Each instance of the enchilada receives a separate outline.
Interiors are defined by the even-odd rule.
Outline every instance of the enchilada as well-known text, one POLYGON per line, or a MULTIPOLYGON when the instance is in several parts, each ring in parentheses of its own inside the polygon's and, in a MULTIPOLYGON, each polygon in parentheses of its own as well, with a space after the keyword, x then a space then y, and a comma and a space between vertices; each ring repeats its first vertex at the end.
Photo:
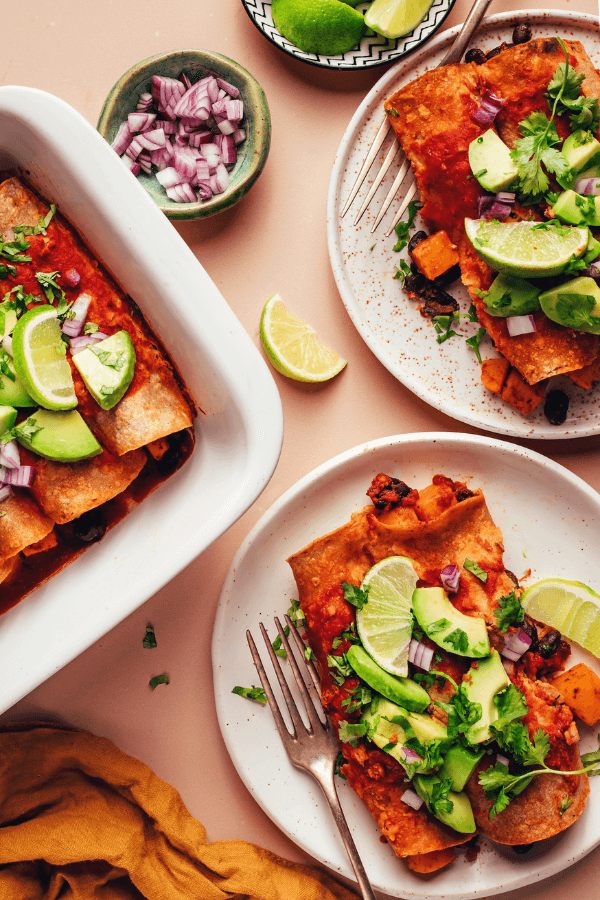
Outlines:
MULTIPOLYGON (((17 318, 34 309, 56 307, 57 321, 69 322, 69 311, 81 296, 86 300, 84 345, 102 347, 111 336, 125 334, 131 342, 134 365, 124 397, 107 409, 100 406, 73 361, 77 340, 67 339, 68 329, 62 325, 62 351, 68 361, 76 399, 76 410, 96 449, 74 458, 40 449, 35 442, 36 422, 35 402, 13 402, 18 411, 16 427, 3 440, 19 439, 19 470, 29 473, 25 483, 13 479, 2 466, 0 472, 12 486, 12 492, 0 501, 0 611, 4 611, 81 553, 184 462, 192 451, 194 410, 164 349, 146 324, 138 307, 118 288, 67 222, 17 177, 9 177, 0 184, 0 249, 18 241, 22 243, 18 255, 5 251, 2 262, 6 264, 0 279, 0 302, 16 309, 17 318)), ((14 396, 14 368, 10 358, 11 334, 5 332, 0 369, 0 399, 14 396)), ((119 353, 106 354, 111 372, 120 367, 119 353)))

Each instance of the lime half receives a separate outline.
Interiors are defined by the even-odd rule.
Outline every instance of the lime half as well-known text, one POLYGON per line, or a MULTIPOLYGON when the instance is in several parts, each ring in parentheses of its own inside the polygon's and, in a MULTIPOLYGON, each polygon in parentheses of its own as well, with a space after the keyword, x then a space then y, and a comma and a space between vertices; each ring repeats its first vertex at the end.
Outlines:
POLYGON ((586 249, 589 235, 586 227, 564 226, 556 227, 533 221, 499 222, 492 220, 465 218, 466 234, 478 255, 494 270, 510 272, 523 277, 545 277, 561 274, 571 259, 581 257, 586 249))
POLYGON ((425 16, 432 3, 432 0, 375 0, 365 14, 365 24, 383 36, 393 39, 411 32, 425 16))
POLYGON ((344 368, 347 363, 333 350, 320 343, 312 327, 294 315, 289 313, 277 293, 266 302, 262 314, 260 324, 260 338, 264 349, 271 363, 277 371, 295 380, 306 382, 323 382, 332 378, 344 368))
POLYGON ((272 0, 271 8, 274 24, 281 34, 304 52, 325 55, 334 55, 343 54, 355 47, 359 42, 365 28, 364 18, 359 12, 346 3, 339 0, 272 0))
POLYGON ((555 628, 589 652, 600 659, 600 595, 581 582, 561 579, 545 579, 527 588, 521 598, 521 602, 527 614, 535 619, 555 628))
POLYGON ((368 601, 357 613, 356 620, 358 633, 365 649, 374 660, 386 671, 397 676, 406 676, 408 672, 408 652, 413 625, 412 598, 417 582, 417 575, 410 559, 402 556, 394 556, 380 561, 368 571, 361 585, 361 589, 369 588, 368 601))
POLYGON ((70 366, 66 358, 67 345, 63 342, 56 307, 44 304, 28 310, 17 322, 14 329, 12 346, 14 366, 17 374, 31 397, 43 407, 53 410, 62 410, 74 408, 77 403, 70 366))

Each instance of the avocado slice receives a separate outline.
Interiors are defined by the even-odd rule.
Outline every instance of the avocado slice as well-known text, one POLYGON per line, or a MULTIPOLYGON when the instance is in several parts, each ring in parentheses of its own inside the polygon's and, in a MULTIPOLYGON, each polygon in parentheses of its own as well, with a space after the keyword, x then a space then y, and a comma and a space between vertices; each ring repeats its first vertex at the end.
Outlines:
POLYGON ((0 406, 0 436, 4 434, 14 426, 17 416, 17 410, 10 406, 0 406))
POLYGON ((592 227, 600 227, 600 196, 584 197, 570 189, 561 193, 552 207, 555 216, 562 222, 574 225, 586 224, 592 227))
POLYGON ((486 311, 493 316, 502 317, 517 316, 529 314, 539 310, 540 306, 538 297, 541 290, 525 280, 505 272, 501 272, 494 281, 484 299, 486 306, 486 311))
POLYGON ((431 808, 434 785, 442 783, 438 775, 416 775, 413 779, 413 786, 418 794, 425 802, 428 808, 436 818, 456 831, 469 834, 475 831, 476 826, 470 801, 465 793, 450 791, 448 797, 452 804, 452 809, 448 811, 438 811, 431 808))
POLYGON ((481 704, 481 718, 469 728, 466 734, 467 740, 472 744, 482 743, 491 737, 491 726, 498 718, 498 711, 494 699, 499 692, 510 686, 510 681, 503 667, 500 655, 497 650, 492 650, 491 655, 486 659, 479 661, 476 668, 472 667, 462 681, 462 686, 469 701, 481 704))
POLYGON ((486 190, 494 193, 508 189, 515 182, 519 175, 518 169, 512 159, 510 150, 493 129, 490 129, 469 144, 468 153, 469 163, 472 171, 481 186, 486 190))
POLYGON ((35 453, 45 458, 62 462, 73 462, 92 457, 102 453, 102 447, 97 441, 81 416, 76 410, 62 411, 52 411, 40 408, 15 428, 15 435, 20 444, 35 453))
POLYGON ((357 675, 378 693, 408 710, 420 712, 424 711, 430 703, 429 695, 420 685, 408 678, 393 676, 380 667, 360 645, 352 645, 346 655, 348 662, 357 675))
MULTIPOLYGON (((361 721, 367 725, 369 730, 369 737, 375 745, 386 752, 408 771, 409 766, 403 748, 408 739, 406 728, 409 728, 408 711, 394 704, 390 704, 395 713, 388 718, 385 718, 377 712, 377 697, 369 709, 361 717, 361 721), (390 721, 393 717, 397 721, 390 721)), ((423 762, 416 767, 416 772, 427 772, 433 770, 423 762)))
POLYGON ((413 611, 418 623, 432 640, 445 650, 458 655, 479 658, 488 656, 491 651, 485 621, 478 617, 467 616, 456 609, 450 602, 442 587, 431 587, 429 588, 417 588, 413 595, 413 611))
POLYGON ((0 338, 11 334, 17 322, 17 314, 15 308, 9 308, 10 300, 0 303, 0 338))
POLYGON ((7 355, 2 359, 9 371, 14 376, 13 380, 7 373, 0 373, 0 403, 11 406, 18 407, 34 407, 38 405, 27 392, 20 379, 16 374, 12 360, 7 355))
POLYGON ((408 710, 398 705, 393 703, 381 696, 376 696, 371 703, 371 710, 379 716, 381 720, 391 721, 396 717, 400 716, 405 718, 413 730, 417 739, 423 744, 430 740, 440 739, 450 746, 451 742, 448 738, 447 729, 445 725, 427 714, 408 710))
POLYGON ((443 763, 437 773, 440 780, 450 779, 452 783, 452 791, 461 792, 471 776, 477 764, 486 751, 483 749, 478 752, 473 752, 456 743, 448 751, 444 757, 443 763))
POLYGON ((594 158, 600 151, 600 144, 590 133, 579 130, 573 133, 566 138, 561 148, 563 153, 574 172, 578 173, 592 162, 594 158), (582 140, 582 138, 587 138, 587 140, 582 140))
POLYGON ((88 389, 101 408, 107 410, 115 406, 123 396, 133 380, 136 360, 134 345, 128 333, 123 330, 76 354, 73 358, 73 363, 80 373, 88 389))
POLYGON ((552 320, 562 325, 581 331, 600 335, 600 289, 593 278, 585 276, 581 276, 540 294, 539 299, 542 310, 552 320))

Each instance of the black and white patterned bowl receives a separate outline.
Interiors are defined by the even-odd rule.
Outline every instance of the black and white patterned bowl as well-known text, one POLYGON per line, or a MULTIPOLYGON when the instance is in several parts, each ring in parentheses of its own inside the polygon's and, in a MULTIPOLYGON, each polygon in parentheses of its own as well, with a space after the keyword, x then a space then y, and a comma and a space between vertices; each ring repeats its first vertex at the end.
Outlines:
MULTIPOLYGON (((344 54, 328 56, 304 52, 282 36, 273 23, 270 0, 240 0, 252 22, 270 42, 283 51, 311 65, 332 69, 345 70, 370 68, 396 61, 405 56, 424 43, 438 30, 449 14, 456 0, 434 0, 426 16, 411 33, 396 39, 388 39, 368 29, 361 41, 356 47, 344 54)), ((367 8, 367 4, 361 4, 358 8, 362 11, 367 8)))

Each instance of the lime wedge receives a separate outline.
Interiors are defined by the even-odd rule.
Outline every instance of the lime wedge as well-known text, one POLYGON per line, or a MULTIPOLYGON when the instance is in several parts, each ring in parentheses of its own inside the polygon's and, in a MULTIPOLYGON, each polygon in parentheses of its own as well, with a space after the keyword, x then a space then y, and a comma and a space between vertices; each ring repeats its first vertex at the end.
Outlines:
POLYGON ((314 330, 307 324, 287 310, 277 293, 266 302, 261 316, 260 327, 260 338, 264 349, 271 363, 277 371, 295 380, 306 382, 324 382, 335 376, 346 366, 346 362, 333 350, 320 343, 314 330))
POLYGON ((587 248, 588 232, 586 227, 554 226, 540 227, 541 223, 530 221, 508 222, 501 223, 493 220, 465 218, 466 234, 478 255, 494 270, 511 272, 524 277, 545 277, 561 274, 571 259, 581 257, 587 248))
POLYGON ((66 344, 62 341, 61 330, 57 315, 57 310, 52 306, 44 304, 28 310, 17 322, 14 329, 12 347, 14 364, 17 374, 28 392, 35 401, 47 409, 56 410, 72 409, 77 403, 70 367, 66 357, 66 344))
POLYGON ((527 588, 521 598, 521 602, 527 614, 533 618, 557 629, 567 637, 600 659, 600 595, 581 582, 561 579, 545 579, 527 588))
POLYGON ((344 54, 358 44, 365 28, 364 16, 341 0, 272 0, 271 8, 274 24, 281 34, 304 52, 325 55, 333 55, 344 54))
POLYGON ((375 0, 365 14, 365 24, 378 33, 388 38, 396 38, 411 32, 425 16, 432 3, 432 0, 375 0))
POLYGON ((412 598, 417 582, 417 575, 410 558, 395 555, 381 561, 368 571, 361 585, 362 590, 369 586, 368 602, 357 612, 356 620, 358 633, 365 649, 382 669, 397 676, 406 676, 408 672, 408 652, 413 625, 412 598))

